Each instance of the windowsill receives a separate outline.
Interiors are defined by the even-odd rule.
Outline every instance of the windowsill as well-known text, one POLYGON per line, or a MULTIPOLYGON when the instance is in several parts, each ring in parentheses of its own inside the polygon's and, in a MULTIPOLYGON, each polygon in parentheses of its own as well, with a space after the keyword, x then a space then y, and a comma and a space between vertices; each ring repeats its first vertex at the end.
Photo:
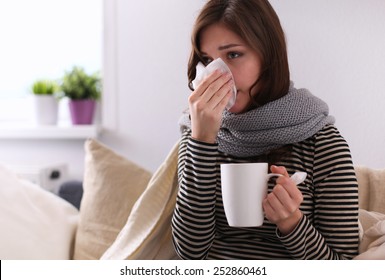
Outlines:
POLYGON ((74 125, 66 123, 56 125, 52 125, 40 126, 35 124, 17 123, 0 123, 0 139, 15 139, 17 140, 30 139, 78 139, 97 138, 101 131, 100 125, 92 124, 94 125, 74 125))

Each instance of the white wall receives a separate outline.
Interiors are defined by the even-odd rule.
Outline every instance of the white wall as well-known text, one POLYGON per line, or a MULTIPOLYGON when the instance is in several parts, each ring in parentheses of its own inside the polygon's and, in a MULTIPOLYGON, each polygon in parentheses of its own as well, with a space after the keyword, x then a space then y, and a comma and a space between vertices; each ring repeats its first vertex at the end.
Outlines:
POLYGON ((367 165, 376 168, 385 168, 385 115, 383 110, 385 106, 385 38, 384 34, 385 18, 385 0, 292 0, 288 1, 278 0, 270 1, 279 15, 287 36, 292 78, 298 87, 307 87, 315 94, 328 102, 331 114, 336 117, 336 124, 350 145, 355 164, 367 165))
POLYGON ((117 74, 110 78, 116 80, 117 104, 117 116, 116 132, 107 132, 100 139, 136 162, 154 171, 163 160, 180 135, 177 123, 180 115, 187 107, 187 98, 190 91, 187 86, 187 64, 190 48, 190 35, 193 23, 198 11, 205 0, 191 0, 187 1, 173 0, 160 1, 156 0, 136 1, 116 0, 115 17, 117 21, 116 46, 114 52, 106 54, 117 61, 116 68, 110 69, 117 74))
MULTIPOLYGON (((100 140, 128 158, 153 171, 157 168, 179 137, 177 121, 181 113, 187 106, 187 63, 190 47, 190 33, 194 19, 204 0, 146 0, 142 1, 126 0, 105 0, 107 9, 113 10, 116 15, 109 19, 117 21, 107 24, 107 49, 105 81, 109 86, 106 94, 114 98, 104 100, 108 108, 109 129, 101 136, 100 140)), ((331 114, 336 117, 338 126, 350 145, 355 163, 377 168, 385 168, 385 120, 383 112, 385 99, 381 94, 385 94, 385 38, 383 30, 385 23, 385 0, 270 0, 279 15, 287 35, 292 78, 297 87, 305 87, 329 103, 331 114)), ((45 159, 53 161, 65 160, 70 163, 70 170, 74 177, 81 177, 84 157, 82 141, 27 141, 2 141, 0 143, 0 160, 27 162, 45 159)))

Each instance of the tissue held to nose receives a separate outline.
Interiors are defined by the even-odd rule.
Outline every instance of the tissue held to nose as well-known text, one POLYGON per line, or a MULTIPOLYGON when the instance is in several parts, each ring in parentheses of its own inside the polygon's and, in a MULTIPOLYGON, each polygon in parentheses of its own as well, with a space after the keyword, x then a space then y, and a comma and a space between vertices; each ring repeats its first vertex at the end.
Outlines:
MULTIPOLYGON (((204 66, 201 62, 198 63, 196 67, 196 76, 194 80, 192 83, 194 90, 198 86, 203 79, 216 70, 219 70, 224 73, 228 73, 232 74, 229 68, 221 58, 217 58, 217 59, 213 61, 205 67, 204 66)), ((226 107, 227 111, 228 110, 235 104, 237 91, 235 85, 234 86, 232 92, 232 96, 229 101, 226 107)))

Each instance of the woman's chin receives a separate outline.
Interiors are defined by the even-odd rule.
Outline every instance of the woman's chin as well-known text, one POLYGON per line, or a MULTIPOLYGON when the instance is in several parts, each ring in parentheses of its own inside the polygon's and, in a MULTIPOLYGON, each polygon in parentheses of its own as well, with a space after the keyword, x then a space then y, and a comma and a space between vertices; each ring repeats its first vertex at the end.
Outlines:
POLYGON ((237 114, 243 113, 247 111, 251 104, 251 101, 249 95, 241 95, 244 93, 240 91, 238 91, 236 100, 233 106, 229 109, 228 108, 228 112, 232 113, 237 114))
POLYGON ((229 109, 228 110, 229 112, 234 114, 238 114, 243 113, 247 111, 248 106, 244 104, 241 103, 243 102, 238 102, 238 101, 229 109))
POLYGON ((229 110, 228 108, 228 112, 235 114, 237 114, 242 113, 242 109, 241 111, 238 105, 237 107, 237 104, 234 104, 229 110))

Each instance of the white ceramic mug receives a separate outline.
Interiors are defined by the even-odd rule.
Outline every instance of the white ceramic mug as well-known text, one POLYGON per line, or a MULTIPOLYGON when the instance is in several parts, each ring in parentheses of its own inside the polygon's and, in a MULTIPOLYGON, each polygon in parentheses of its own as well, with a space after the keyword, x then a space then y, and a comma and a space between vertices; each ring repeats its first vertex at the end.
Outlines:
POLYGON ((268 190, 267 183, 269 179, 274 176, 283 176, 280 174, 268 173, 268 163, 238 163, 236 164, 221 164, 221 176, 222 196, 225 213, 229 225, 235 227, 254 227, 262 225, 264 220, 264 214, 262 204, 263 200, 266 196, 268 190))

